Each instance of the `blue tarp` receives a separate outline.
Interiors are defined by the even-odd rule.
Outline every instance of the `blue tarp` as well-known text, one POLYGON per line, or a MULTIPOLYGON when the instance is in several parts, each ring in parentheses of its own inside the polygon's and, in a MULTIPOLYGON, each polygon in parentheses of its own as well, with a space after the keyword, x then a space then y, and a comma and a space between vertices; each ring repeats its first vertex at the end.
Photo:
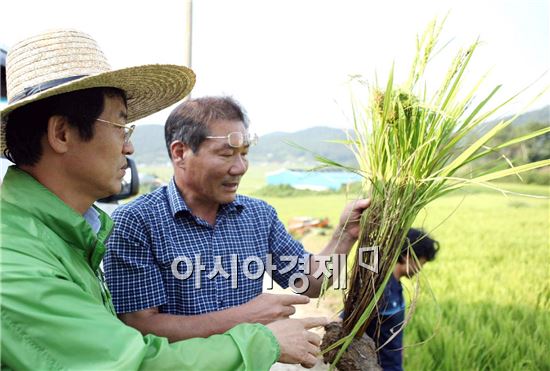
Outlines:
POLYGON ((327 190, 327 189, 338 190, 343 185, 348 183, 360 181, 362 178, 356 174, 348 172, 326 171, 321 172, 309 171, 297 171, 284 169, 267 175, 267 185, 289 185, 295 188, 302 189, 327 190))

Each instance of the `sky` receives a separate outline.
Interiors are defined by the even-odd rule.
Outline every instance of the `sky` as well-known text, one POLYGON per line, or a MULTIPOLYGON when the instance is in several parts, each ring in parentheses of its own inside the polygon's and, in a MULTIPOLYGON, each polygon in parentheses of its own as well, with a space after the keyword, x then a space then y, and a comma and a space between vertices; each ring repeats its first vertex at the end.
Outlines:
MULTIPOLYGON (((479 37, 481 44, 473 58, 466 80, 470 84, 489 71, 489 75, 479 97, 499 83, 503 86, 494 104, 535 82, 503 115, 520 109, 550 81, 550 0, 467 0, 461 1, 435 0, 407 1, 295 0, 193 0, 192 67, 198 77, 192 97, 211 95, 230 95, 240 102, 248 112, 252 130, 261 135, 276 131, 294 131, 320 125, 342 128, 351 127, 349 75, 361 75, 368 81, 385 80, 393 62, 398 83, 407 74, 414 50, 416 37, 434 17, 448 16, 441 40, 450 43, 435 60, 432 70, 434 87, 442 76, 452 53, 468 45, 479 37)), ((87 32, 96 39, 114 68, 153 63, 185 64, 185 1, 158 0, 151 2, 140 2, 95 0, 91 2, 65 1, 22 1, 4 0, 1 7, 0 44, 8 47, 23 38, 49 29, 71 27, 87 32)), ((164 124, 172 107, 137 122, 138 126, 145 124, 164 124)), ((530 107, 536 108, 550 103, 550 94, 545 95, 530 107)))

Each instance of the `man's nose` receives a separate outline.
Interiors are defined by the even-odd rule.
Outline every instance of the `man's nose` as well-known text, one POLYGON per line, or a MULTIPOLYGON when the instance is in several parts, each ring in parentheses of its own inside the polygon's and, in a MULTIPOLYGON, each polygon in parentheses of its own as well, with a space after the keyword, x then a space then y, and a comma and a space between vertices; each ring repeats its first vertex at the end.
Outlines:
POLYGON ((126 142, 128 143, 125 142, 123 146, 123 154, 126 155, 130 155, 134 153, 134 147, 132 142, 130 141, 126 142))
POLYGON ((231 168, 230 169, 230 174, 233 175, 242 175, 246 172, 248 167, 248 163, 247 159, 243 156, 242 155, 238 155, 231 168))

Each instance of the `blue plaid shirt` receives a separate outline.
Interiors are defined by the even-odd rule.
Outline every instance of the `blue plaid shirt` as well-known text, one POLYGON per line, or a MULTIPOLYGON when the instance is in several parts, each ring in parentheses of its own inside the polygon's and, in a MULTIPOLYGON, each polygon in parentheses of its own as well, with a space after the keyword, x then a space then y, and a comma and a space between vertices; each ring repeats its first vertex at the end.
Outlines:
POLYGON ((275 209, 263 201, 238 195, 234 202, 220 206, 215 225, 211 225, 201 218, 193 216, 172 179, 169 184, 118 208, 114 213, 115 228, 108 242, 108 248, 104 262, 105 275, 117 313, 127 313, 158 306, 161 313, 192 315, 225 309, 245 303, 262 293, 264 267, 269 267, 268 254, 272 256, 272 264, 277 268, 272 270, 272 278, 284 288, 288 287, 291 276, 300 273, 301 266, 290 261, 287 257, 295 257, 291 260, 304 259, 308 255, 301 244, 290 236, 277 216, 275 209))

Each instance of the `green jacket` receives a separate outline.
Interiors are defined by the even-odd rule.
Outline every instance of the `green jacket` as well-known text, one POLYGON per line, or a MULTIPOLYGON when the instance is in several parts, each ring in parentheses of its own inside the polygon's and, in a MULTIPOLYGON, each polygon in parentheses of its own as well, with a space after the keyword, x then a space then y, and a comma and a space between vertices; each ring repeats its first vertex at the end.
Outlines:
POLYGON ((1 201, 1 359, 2 369, 33 370, 89 369, 132 370, 142 369, 165 370, 267 370, 279 357, 279 345, 270 330, 260 324, 242 324, 223 334, 171 343, 164 338, 151 335, 143 336, 139 331, 124 324, 115 316, 108 290, 104 283, 99 265, 105 251, 104 241, 108 237, 113 223, 107 215, 100 211, 102 227, 96 235, 82 216, 77 213, 27 173, 12 166, 8 170, 2 186, 1 201))

